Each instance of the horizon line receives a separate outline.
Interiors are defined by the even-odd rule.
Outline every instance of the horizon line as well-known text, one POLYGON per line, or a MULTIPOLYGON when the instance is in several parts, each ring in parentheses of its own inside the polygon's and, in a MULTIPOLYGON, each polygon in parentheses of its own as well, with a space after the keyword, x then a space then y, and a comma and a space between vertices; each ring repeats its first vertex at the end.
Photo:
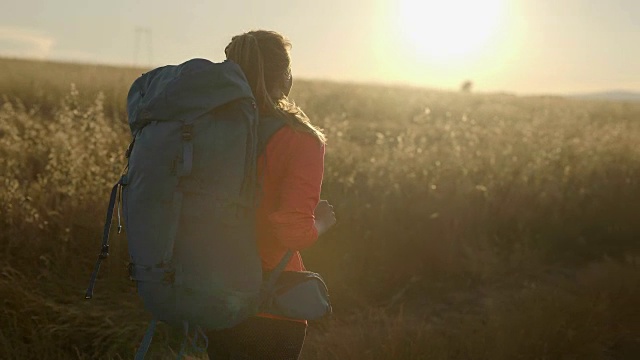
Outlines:
MULTIPOLYGON (((640 96, 640 89, 614 88, 606 88, 599 90, 581 90, 562 92, 550 92, 546 91, 532 92, 522 92, 502 89, 498 90, 472 90, 471 93, 484 94, 490 95, 497 94, 523 96, 559 96, 576 97, 605 95, 615 93, 621 93, 625 95, 640 96)), ((146 69, 153 69, 160 66, 178 64, 168 64, 142 65, 130 64, 119 62, 103 62, 87 60, 69 59, 41 58, 21 56, 6 55, 0 54, 0 60, 28 61, 35 62, 87 66, 97 66, 134 69, 139 69, 143 71, 146 69)), ((359 85, 402 87, 417 88, 426 90, 448 92, 460 92, 459 88, 446 88, 426 85, 420 85, 414 83, 399 81, 338 79, 329 77, 324 78, 312 77, 297 77, 298 80, 305 81, 312 81, 359 85)))

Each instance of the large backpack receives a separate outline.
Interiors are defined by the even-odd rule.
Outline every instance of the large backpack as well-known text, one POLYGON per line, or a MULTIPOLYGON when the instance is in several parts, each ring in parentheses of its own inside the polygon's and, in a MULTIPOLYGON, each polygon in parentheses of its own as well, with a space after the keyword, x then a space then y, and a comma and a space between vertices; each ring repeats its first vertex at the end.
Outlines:
MULTIPOLYGON (((257 158, 270 136, 285 124, 277 118, 260 119, 250 86, 238 65, 232 62, 215 63, 202 59, 195 59, 176 66, 166 66, 150 71, 136 80, 129 91, 127 109, 133 140, 127 152, 128 168, 113 189, 103 236, 102 248, 86 297, 91 298, 100 261, 108 256, 108 241, 111 217, 121 197, 131 263, 129 269, 145 307, 154 317, 136 358, 143 358, 150 343, 156 321, 163 321, 173 326, 184 326, 187 336, 190 329, 220 329, 232 327, 258 312, 265 293, 261 263, 256 246, 255 211, 258 201, 257 158)), ((289 253, 279 266, 280 271, 289 257, 289 253)))

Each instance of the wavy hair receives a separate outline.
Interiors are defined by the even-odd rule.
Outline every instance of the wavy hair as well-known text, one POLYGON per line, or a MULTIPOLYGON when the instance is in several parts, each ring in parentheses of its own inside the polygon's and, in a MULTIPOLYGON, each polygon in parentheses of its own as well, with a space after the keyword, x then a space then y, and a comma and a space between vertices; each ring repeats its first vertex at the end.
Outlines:
POLYGON ((225 49, 226 58, 238 64, 246 76, 255 98, 261 115, 266 116, 272 115, 282 118, 288 125, 297 130, 309 133, 315 136, 321 143, 325 143, 326 139, 321 129, 313 125, 305 113, 287 97, 292 82, 291 69, 291 62, 289 53, 291 46, 290 41, 282 35, 273 31, 257 30, 234 36, 225 49))

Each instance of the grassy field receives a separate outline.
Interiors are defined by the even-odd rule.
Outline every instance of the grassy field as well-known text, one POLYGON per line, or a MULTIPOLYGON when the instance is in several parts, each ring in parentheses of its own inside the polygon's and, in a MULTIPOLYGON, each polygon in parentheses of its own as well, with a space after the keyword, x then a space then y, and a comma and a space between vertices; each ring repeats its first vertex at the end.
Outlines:
MULTIPOLYGON (((519 97, 501 94, 462 94, 414 88, 297 81, 292 97, 328 135, 323 197, 335 205, 339 225, 303 254, 307 267, 323 274, 329 283, 335 308, 334 318, 310 324, 302 359, 640 359, 640 104, 569 100, 558 97, 519 97)), ((103 266, 93 301, 84 301, 83 294, 98 250, 108 192, 123 166, 123 154, 129 140, 124 105, 129 85, 145 69, 132 69, 0 59, 0 223, 0 359, 130 359, 149 321, 126 277, 126 236, 113 236, 111 256, 103 266)), ((169 358, 179 345, 179 333, 162 326, 151 350, 154 358, 169 358)))

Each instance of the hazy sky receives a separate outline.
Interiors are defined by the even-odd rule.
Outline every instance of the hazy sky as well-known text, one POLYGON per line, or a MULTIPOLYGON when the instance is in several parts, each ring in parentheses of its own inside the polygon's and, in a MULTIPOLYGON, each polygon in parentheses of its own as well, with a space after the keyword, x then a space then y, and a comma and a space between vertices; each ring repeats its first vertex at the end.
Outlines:
POLYGON ((223 49, 233 35, 252 29, 272 29, 283 33, 291 39, 294 76, 349 81, 405 83, 436 88, 455 89, 466 79, 472 80, 477 91, 505 91, 523 93, 563 93, 613 89, 640 90, 640 0, 301 0, 236 0, 220 1, 118 0, 102 1, 80 0, 5 0, 0 11, 0 56, 27 57, 113 64, 161 65, 181 62, 194 57, 204 57, 216 61, 223 60, 223 49))

